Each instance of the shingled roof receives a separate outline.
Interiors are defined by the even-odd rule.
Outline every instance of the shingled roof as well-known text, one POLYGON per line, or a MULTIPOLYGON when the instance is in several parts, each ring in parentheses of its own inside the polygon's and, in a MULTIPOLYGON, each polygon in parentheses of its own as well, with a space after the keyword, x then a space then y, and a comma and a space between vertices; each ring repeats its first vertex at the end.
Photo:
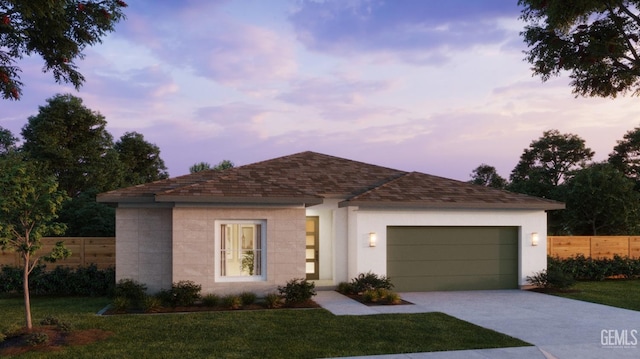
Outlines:
POLYGON ((490 188, 416 172, 407 172, 312 152, 304 152, 221 171, 210 170, 98 194, 97 201, 108 203, 163 202, 180 202, 256 204, 297 204, 309 206, 322 203, 325 198, 341 199, 340 206, 421 208, 456 208, 533 209, 548 210, 565 208, 563 203, 490 188))

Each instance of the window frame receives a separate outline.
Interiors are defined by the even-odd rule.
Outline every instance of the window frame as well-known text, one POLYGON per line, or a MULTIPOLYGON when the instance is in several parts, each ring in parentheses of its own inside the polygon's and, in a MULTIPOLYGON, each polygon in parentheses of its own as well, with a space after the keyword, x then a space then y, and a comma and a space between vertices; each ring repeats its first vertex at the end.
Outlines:
POLYGON ((215 274, 214 278, 216 282, 255 282, 266 281, 267 277, 267 272, 266 251, 267 240, 266 236, 267 232, 267 221, 264 219, 238 220, 235 219, 231 220, 215 220, 215 234, 214 241, 215 249, 214 264, 215 268, 214 272, 215 274), (222 242, 223 238, 222 233, 222 226, 231 224, 236 225, 260 225, 260 260, 261 266, 260 275, 233 276, 221 275, 221 270, 222 242))

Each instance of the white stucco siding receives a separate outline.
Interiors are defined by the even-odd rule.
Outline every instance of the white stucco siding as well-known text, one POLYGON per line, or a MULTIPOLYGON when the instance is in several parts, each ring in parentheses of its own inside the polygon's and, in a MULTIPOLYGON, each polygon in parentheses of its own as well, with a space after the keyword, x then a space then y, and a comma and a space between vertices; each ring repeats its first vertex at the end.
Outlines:
POLYGON ((519 227, 519 285, 527 285, 526 278, 536 272, 546 268, 547 248, 546 215, 545 211, 521 210, 406 210, 400 211, 355 209, 349 212, 349 226, 354 225, 356 229, 350 228, 350 241, 348 257, 349 266, 348 277, 354 277, 359 273, 371 271, 378 274, 386 275, 387 226, 506 226, 519 227), (375 232, 377 236, 377 243, 376 247, 370 247, 368 240, 370 232, 375 232), (531 235, 534 231, 539 235, 539 243, 536 247, 531 245, 531 235))

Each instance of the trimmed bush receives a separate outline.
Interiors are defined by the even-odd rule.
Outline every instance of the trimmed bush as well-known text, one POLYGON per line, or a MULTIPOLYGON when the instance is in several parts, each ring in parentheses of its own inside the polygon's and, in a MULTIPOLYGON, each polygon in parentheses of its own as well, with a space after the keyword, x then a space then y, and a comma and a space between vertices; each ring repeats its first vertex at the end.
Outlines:
POLYGON ((176 283, 173 283, 171 289, 167 290, 162 290, 157 296, 161 301, 165 305, 173 307, 182 306, 192 306, 200 297, 201 286, 192 281, 180 281, 176 283))
POLYGON ((380 276, 370 271, 366 273, 360 273, 357 277, 352 279, 350 284, 352 288, 352 292, 355 294, 363 293, 368 290, 374 290, 380 288, 391 290, 394 287, 389 278, 384 275, 380 276))
MULTIPOLYGON (((89 296, 113 296, 115 284, 115 268, 109 268, 100 270, 94 264, 85 267, 71 268, 63 266, 57 266, 50 272, 45 271, 46 266, 41 264, 36 266, 29 276, 30 292, 33 295, 89 296)), ((22 268, 15 266, 2 266, 0 272, 0 293, 13 294, 22 294, 23 290, 22 275, 22 268)))
POLYGON ((254 304, 257 298, 256 294, 252 292, 244 292, 240 294, 240 295, 242 302, 243 305, 249 305, 254 304))
POLYGON ((220 298, 218 295, 210 293, 202 297, 202 304, 205 306, 209 307, 213 307, 217 306, 220 302, 220 298))
POLYGON ((340 282, 337 287, 337 291, 340 293, 345 294, 353 294, 354 291, 352 286, 350 283, 344 282, 340 282))
POLYGON ((268 293, 265 297, 265 304, 267 308, 272 309, 279 308, 281 305, 281 297, 276 293, 268 293))
POLYGON ((279 294, 283 297, 285 305, 291 305, 300 304, 309 301, 312 297, 316 295, 315 284, 304 279, 300 279, 296 278, 298 279, 293 279, 287 282, 286 286, 279 286, 278 288, 279 294))
POLYGON ((222 303, 223 307, 230 309, 236 310, 242 308, 242 299, 239 295, 235 295, 231 294, 232 295, 227 295, 222 298, 222 303))
MULTIPOLYGON (((142 307, 144 299, 147 297, 146 291, 147 289, 146 285, 135 280, 131 279, 122 279, 115 285, 115 293, 116 299, 119 299, 121 305, 123 304, 121 298, 126 299, 127 303, 127 307, 140 308, 142 307)), ((115 299, 114 304, 115 306, 115 299)))
POLYGON ((564 259, 560 259, 557 257, 548 257, 547 264, 547 270, 558 267, 564 272, 569 274, 576 280, 585 280, 589 281, 600 280, 611 277, 635 278, 640 277, 640 258, 633 258, 616 255, 611 259, 605 258, 600 258, 596 259, 587 257, 583 255, 578 255, 564 259))
POLYGON ((546 270, 543 270, 534 274, 535 275, 525 278, 531 284, 538 287, 548 289, 566 289, 572 286, 575 282, 574 278, 570 274, 565 272, 560 268, 556 266, 557 267, 551 267, 546 270))

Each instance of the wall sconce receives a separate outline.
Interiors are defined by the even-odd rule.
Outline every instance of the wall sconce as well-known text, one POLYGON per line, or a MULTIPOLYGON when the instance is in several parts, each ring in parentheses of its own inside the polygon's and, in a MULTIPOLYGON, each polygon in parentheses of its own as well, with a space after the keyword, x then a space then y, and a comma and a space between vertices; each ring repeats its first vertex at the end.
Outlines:
POLYGON ((375 247, 377 242, 377 236, 375 232, 370 232, 369 235, 369 246, 371 247, 375 247))
POLYGON ((531 245, 533 246, 537 246, 539 243, 539 236, 537 232, 532 232, 531 235, 531 245))

